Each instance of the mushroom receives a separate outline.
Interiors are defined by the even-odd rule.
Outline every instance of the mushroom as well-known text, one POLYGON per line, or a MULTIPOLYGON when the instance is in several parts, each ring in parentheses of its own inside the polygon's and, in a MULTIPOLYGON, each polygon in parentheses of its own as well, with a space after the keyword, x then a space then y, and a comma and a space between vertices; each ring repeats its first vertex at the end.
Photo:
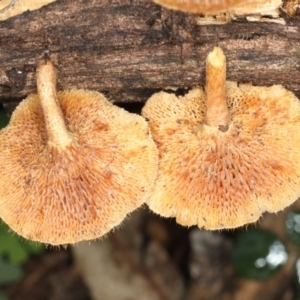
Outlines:
POLYGON ((38 95, 30 95, 16 108, 7 127, 0 131, 0 217, 16 232, 26 238, 54 245, 74 243, 101 237, 121 222, 129 213, 143 204, 152 190, 157 170, 158 158, 157 149, 150 135, 147 123, 142 117, 128 112, 113 105, 101 94, 95 91, 73 90, 56 93, 55 85, 56 81, 55 70, 52 63, 49 61, 37 68, 37 79, 38 95))
POLYGON ((223 12, 227 11, 233 8, 249 2, 251 0, 215 0, 217 1, 211 0, 152 0, 156 3, 168 8, 178 10, 185 12, 195 13, 202 14, 211 14, 223 12))
POLYGON ((193 225, 212 230, 237 227, 256 221, 264 211, 275 212, 281 210, 296 200, 300 194, 300 103, 296 96, 279 85, 268 87, 258 87, 247 84, 239 85, 234 82, 226 82, 226 61, 222 50, 217 47, 207 56, 206 67, 206 86, 205 91, 200 87, 195 88, 180 98, 162 91, 149 98, 141 114, 149 120, 150 129, 159 150, 159 169, 154 190, 148 202, 149 207, 155 212, 165 217, 176 217, 178 223, 189 226, 193 225))

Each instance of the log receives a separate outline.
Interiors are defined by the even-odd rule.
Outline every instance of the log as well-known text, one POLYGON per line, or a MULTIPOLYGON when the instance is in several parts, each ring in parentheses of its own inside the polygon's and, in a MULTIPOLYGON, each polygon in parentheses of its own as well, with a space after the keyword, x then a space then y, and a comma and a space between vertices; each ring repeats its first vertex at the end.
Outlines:
POLYGON ((47 52, 58 69, 58 89, 82 88, 97 90, 102 92, 115 102, 144 102, 153 93, 168 87, 190 88, 197 85, 203 85, 205 81, 205 59, 207 54, 217 44, 224 50, 228 62, 227 75, 228 80, 243 82, 251 82, 255 85, 266 85, 281 84, 300 97, 300 15, 291 17, 282 10, 281 15, 287 25, 267 22, 249 22, 243 17, 223 25, 213 25, 201 26, 197 24, 197 15, 164 9, 149 0, 93 0, 89 1, 77 0, 59 0, 34 11, 29 11, 0 23, 0 102, 14 106, 28 94, 36 92, 35 69, 38 62, 44 58, 47 52))

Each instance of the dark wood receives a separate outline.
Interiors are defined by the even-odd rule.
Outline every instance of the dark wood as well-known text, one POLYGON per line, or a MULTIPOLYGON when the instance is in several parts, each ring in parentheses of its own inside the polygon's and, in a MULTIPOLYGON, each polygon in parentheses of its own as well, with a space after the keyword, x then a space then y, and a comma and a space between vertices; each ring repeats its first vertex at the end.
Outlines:
POLYGON ((58 69, 58 89, 81 88, 94 89, 105 93, 111 99, 117 102, 143 102, 153 93, 168 86, 185 87, 189 88, 199 84, 203 86, 205 79, 205 56, 217 44, 222 47, 227 57, 228 64, 227 79, 242 82, 251 82, 256 85, 265 85, 282 84, 300 97, 300 16, 291 18, 282 13, 288 25, 239 20, 223 25, 200 26, 196 24, 196 16, 164 9, 149 0, 59 0, 36 11, 28 12, 0 23, 0 101, 6 103, 10 101, 15 104, 28 94, 36 91, 35 76, 35 68, 38 61, 42 59, 45 51, 49 52, 58 69))

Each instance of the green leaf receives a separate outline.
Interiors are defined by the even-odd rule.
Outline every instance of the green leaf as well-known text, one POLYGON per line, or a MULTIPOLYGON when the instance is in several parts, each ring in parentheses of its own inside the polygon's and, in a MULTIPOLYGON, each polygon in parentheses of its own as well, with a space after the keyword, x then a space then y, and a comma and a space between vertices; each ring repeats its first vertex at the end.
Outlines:
POLYGON ((0 233, 5 232, 6 232, 10 229, 9 228, 1 219, 0 222, 0 233))
POLYGON ((285 224, 287 234, 292 242, 299 248, 300 248, 300 211, 293 211, 289 213, 288 213, 286 217, 285 224))
POLYGON ((284 265, 288 257, 288 254, 283 243, 281 241, 276 235, 270 232, 256 229, 244 231, 238 235, 236 244, 232 252, 232 259, 234 268, 236 273, 241 276, 253 279, 263 280, 270 277, 279 270, 282 265, 284 265))
POLYGON ((0 300, 9 300, 9 299, 5 294, 0 291, 0 300))
POLYGON ((0 223, 0 254, 7 256, 9 260, 13 263, 18 264, 22 264, 28 260, 30 254, 39 254, 45 249, 43 244, 38 243, 27 240, 15 234, 14 235, 10 232, 8 227, 6 224, 0 223))
POLYGON ((38 254, 42 253, 45 249, 45 246, 43 244, 36 242, 34 242, 21 238, 19 241, 20 244, 26 249, 28 253, 33 254, 38 254))
POLYGON ((296 270, 295 275, 295 279, 296 293, 295 297, 292 299, 296 300, 300 300, 300 259, 298 259, 295 266, 296 270))
POLYGON ((0 234, 9 234, 10 236, 14 233, 13 232, 7 224, 5 223, 0 219, 0 234))
POLYGON ((11 236, 7 234, 1 234, 0 237, 0 254, 5 255, 8 257, 9 261, 15 264, 21 264, 27 261, 29 256, 28 252, 26 250, 20 243, 16 236, 11 236))
POLYGON ((16 282, 20 280, 22 278, 23 274, 22 269, 18 266, 6 261, 1 257, 0 258, 0 285, 4 285, 16 282))
POLYGON ((5 110, 3 108, 1 109, 0 110, 0 129, 4 127, 8 124, 9 120, 9 119, 6 114, 5 110))

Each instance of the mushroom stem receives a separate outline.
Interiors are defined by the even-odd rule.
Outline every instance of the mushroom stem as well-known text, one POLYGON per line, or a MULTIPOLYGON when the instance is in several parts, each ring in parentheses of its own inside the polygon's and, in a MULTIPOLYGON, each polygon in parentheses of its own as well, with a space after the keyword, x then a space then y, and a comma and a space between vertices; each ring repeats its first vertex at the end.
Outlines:
POLYGON ((65 124, 63 115, 60 107, 58 102, 56 90, 56 74, 55 69, 51 61, 49 59, 45 64, 38 66, 37 71, 37 86, 39 97, 43 111, 47 134, 48 134, 48 144, 56 149, 63 150, 72 143, 73 139, 67 128, 65 124))
POLYGON ((223 131, 227 131, 230 118, 226 100, 226 92, 225 88, 226 78, 226 60, 225 56, 223 52, 220 47, 215 47, 213 51, 208 54, 206 61, 206 112, 205 123, 209 126, 218 127, 219 130, 223 131))

